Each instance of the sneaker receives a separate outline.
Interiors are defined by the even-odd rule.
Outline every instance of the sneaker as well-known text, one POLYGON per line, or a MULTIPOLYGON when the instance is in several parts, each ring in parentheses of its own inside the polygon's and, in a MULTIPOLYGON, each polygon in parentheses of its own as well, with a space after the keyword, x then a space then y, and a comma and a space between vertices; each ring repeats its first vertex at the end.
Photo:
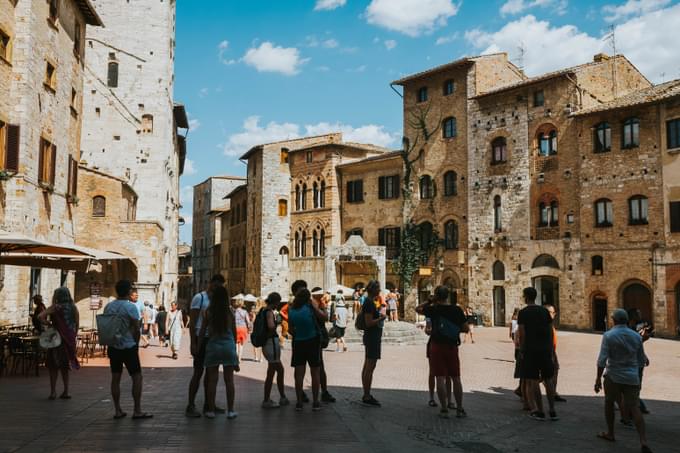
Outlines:
POLYGON ((362 402, 365 406, 380 407, 381 407, 381 404, 372 396, 371 396, 367 398, 362 398, 362 402))
POLYGON ((188 417, 193 418, 200 418, 201 416, 200 412, 198 412, 194 406, 188 406, 185 411, 185 415, 188 417))
POLYGON ((269 401, 264 401, 261 406, 264 409, 273 409, 278 408, 280 407, 279 403, 277 403, 271 400, 267 400, 269 401))
POLYGON ((554 399, 557 402, 566 402, 567 400, 561 396, 560 395, 556 395, 554 399))
MULTIPOLYGON (((226 412, 227 411, 223 408, 216 406, 215 405, 214 412, 217 414, 225 414, 226 412)), ((204 406, 203 411, 204 415, 208 410, 209 409, 205 406, 204 406)))
POLYGON ((279 406, 283 407, 284 406, 288 406, 290 403, 290 401, 285 397, 281 397, 279 401, 279 406))
POLYGON ((313 412, 317 412, 321 410, 321 406, 319 402, 315 402, 314 404, 313 402, 312 410, 313 412))
POLYGON ((211 411, 207 411, 203 414, 206 418, 210 419, 214 419, 216 415, 215 416, 215 412, 211 411))
POLYGON ((237 418, 238 414, 237 412, 233 411, 229 411, 227 414, 227 419, 232 420, 236 418, 237 418))
POLYGON ((545 414, 541 412, 537 411, 534 411, 527 415, 531 418, 537 421, 545 421, 546 419, 545 414))
POLYGON ((326 392, 323 392, 321 397, 321 401, 328 403, 334 403, 336 402, 336 398, 334 398, 328 391, 324 391, 326 392))
POLYGON ((299 412, 303 410, 303 403, 299 402, 297 402, 295 406, 295 411, 297 411, 299 412))
POLYGON ((310 401, 307 395, 303 391, 302 396, 302 402, 305 403, 309 403, 310 401))
POLYGON ((551 421, 558 421, 559 419, 555 411, 550 411, 549 413, 549 417, 551 421))

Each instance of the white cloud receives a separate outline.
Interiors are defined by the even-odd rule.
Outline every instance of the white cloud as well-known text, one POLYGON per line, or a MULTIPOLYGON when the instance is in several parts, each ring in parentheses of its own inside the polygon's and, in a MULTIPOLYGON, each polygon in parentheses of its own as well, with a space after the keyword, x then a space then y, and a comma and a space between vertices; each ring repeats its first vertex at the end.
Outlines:
POLYGON ((200 126, 201 124, 199 120, 197 119, 190 119, 189 122, 189 131, 192 132, 196 131, 200 126))
POLYGON ((566 13, 566 9, 568 0, 507 0, 501 7, 500 12, 502 16, 519 14, 529 9, 537 7, 550 8, 556 13, 560 15, 566 13))
POLYGON ((346 72, 362 73, 366 71, 367 67, 366 65, 360 65, 360 66, 353 68, 346 69, 346 72))
POLYGON ((370 124, 362 126, 356 128, 339 122, 333 123, 323 122, 301 126, 294 123, 280 123, 273 121, 263 126, 259 125, 260 117, 252 115, 244 120, 243 131, 233 134, 228 138, 227 143, 221 146, 225 155, 230 156, 240 156, 256 145, 290 139, 298 138, 304 135, 319 135, 334 132, 342 132, 344 140, 386 146, 394 145, 399 140, 399 134, 387 132, 383 126, 370 124))
POLYGON ((440 37, 436 40, 435 44, 438 45, 442 45, 450 43, 456 40, 460 37, 460 33, 458 32, 453 33, 453 34, 440 37))
POLYGON ((326 48, 335 48, 339 47, 339 43, 337 40, 333 39, 329 39, 322 42, 322 46, 326 48))
POLYGON ((386 40, 385 39, 384 44, 387 50, 390 50, 394 49, 397 45, 397 41, 393 40, 386 40))
POLYGON ((333 10, 343 6, 346 4, 346 0, 317 0, 316 5, 315 3, 314 11, 333 10))
POLYGON ((672 0, 628 0, 626 3, 618 6, 614 5, 606 5, 601 9, 606 15, 605 20, 609 22, 613 22, 630 17, 631 16, 644 14, 658 10, 668 5, 672 0))
MULTIPOLYGON (((465 38, 477 49, 481 49, 484 54, 506 50, 512 57, 517 54, 518 43, 523 43, 525 48, 524 63, 525 70, 530 76, 591 61, 594 54, 601 52, 612 53, 609 43, 599 37, 590 36, 573 25, 553 26, 548 21, 539 21, 532 14, 508 23, 496 32, 487 32, 477 29, 466 31, 465 38)), ((668 8, 648 13, 625 22, 615 28, 617 48, 617 53, 623 54, 651 80, 660 81, 660 73, 675 74, 678 70, 678 54, 675 34, 675 30, 680 22, 680 3, 668 8)))
POLYGON ((199 89, 199 97, 202 98, 206 97, 209 93, 209 89, 206 87, 199 89))
POLYGON ((368 23, 415 37, 423 33, 431 32, 438 27, 445 26, 448 18, 457 14, 460 4, 456 4, 451 0, 372 0, 366 10, 365 15, 368 23))
POLYGON ((180 204, 185 208, 193 204, 193 187, 190 185, 186 185, 181 187, 180 192, 180 204))
POLYGON ((222 40, 218 45, 218 58, 221 63, 228 65, 234 64, 238 61, 234 59, 229 59, 225 57, 225 55, 228 51, 229 46, 229 42, 226 40, 222 40))
POLYGON ((262 43, 259 47, 249 48, 242 60, 248 65, 253 67, 259 72, 275 72, 290 76, 299 73, 301 66, 310 60, 301 58, 299 50, 293 47, 287 48, 276 46, 272 43, 267 41, 262 43))
POLYGON ((195 167, 194 161, 186 157, 185 161, 183 174, 186 175, 193 175, 197 173, 197 171, 195 167))

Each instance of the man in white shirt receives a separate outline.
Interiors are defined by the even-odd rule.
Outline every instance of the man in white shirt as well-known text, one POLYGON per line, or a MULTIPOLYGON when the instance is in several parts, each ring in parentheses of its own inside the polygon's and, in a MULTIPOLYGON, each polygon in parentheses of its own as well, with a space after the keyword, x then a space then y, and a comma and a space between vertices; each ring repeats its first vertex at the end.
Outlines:
MULTIPOLYGON (((202 341, 200 347, 197 340, 197 336, 201 329, 202 314, 206 312, 210 302, 209 296, 212 287, 224 285, 225 281, 224 277, 218 273, 212 277, 208 286, 205 290, 198 293, 193 297, 190 307, 189 330, 191 343, 191 353, 193 357, 193 374, 190 382, 189 391, 189 399, 185 414, 188 417, 196 418, 202 416, 195 406, 195 398, 199 388, 204 371, 205 348, 208 341, 202 341)), ((220 413, 224 413, 226 409, 215 406, 215 412, 220 413)), ((203 401, 208 401, 206 397, 203 401)))

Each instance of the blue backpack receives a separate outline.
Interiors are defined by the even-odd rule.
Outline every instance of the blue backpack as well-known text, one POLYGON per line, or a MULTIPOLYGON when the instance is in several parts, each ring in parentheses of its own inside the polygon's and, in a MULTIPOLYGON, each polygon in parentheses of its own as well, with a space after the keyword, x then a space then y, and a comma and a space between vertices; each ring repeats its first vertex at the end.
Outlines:
POLYGON ((432 336, 439 339, 446 340, 448 342, 452 342, 456 344, 460 344, 460 327, 443 316, 439 316, 433 319, 432 326, 432 336))

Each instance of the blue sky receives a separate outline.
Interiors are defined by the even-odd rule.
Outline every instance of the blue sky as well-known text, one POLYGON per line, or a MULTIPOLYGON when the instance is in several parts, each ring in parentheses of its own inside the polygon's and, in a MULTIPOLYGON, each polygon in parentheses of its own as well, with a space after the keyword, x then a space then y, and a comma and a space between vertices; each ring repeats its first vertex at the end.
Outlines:
POLYGON ((674 32, 680 22, 679 0, 614 0, 608 1, 554 0, 206 0, 202 1, 178 0, 175 100, 185 103, 192 125, 188 141, 188 159, 185 174, 181 179, 183 212, 187 225, 181 228, 181 240, 191 242, 191 187, 210 176, 222 174, 244 175, 245 167, 237 158, 254 144, 339 130, 350 140, 394 147, 401 141, 401 100, 389 87, 390 80, 468 55, 506 50, 514 63, 522 64, 529 76, 588 61, 597 51, 612 53, 611 42, 602 38, 614 26, 618 53, 623 53, 654 82, 680 78, 680 52, 674 32))

